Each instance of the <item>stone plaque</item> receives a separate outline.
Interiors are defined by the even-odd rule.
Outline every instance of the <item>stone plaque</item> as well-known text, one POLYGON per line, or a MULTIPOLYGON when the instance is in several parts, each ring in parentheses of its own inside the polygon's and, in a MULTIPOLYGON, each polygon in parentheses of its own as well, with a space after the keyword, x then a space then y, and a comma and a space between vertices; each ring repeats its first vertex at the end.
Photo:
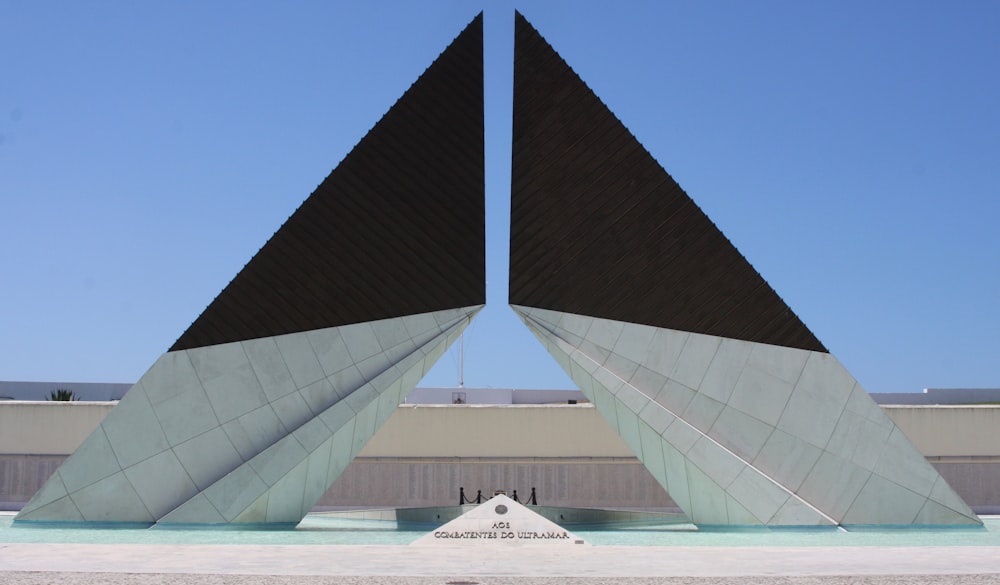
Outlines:
POLYGON ((476 545, 517 546, 522 545, 549 545, 560 546, 586 545, 584 541, 564 528, 534 512, 529 508, 502 494, 494 497, 459 517, 416 540, 412 545, 453 546, 476 545))

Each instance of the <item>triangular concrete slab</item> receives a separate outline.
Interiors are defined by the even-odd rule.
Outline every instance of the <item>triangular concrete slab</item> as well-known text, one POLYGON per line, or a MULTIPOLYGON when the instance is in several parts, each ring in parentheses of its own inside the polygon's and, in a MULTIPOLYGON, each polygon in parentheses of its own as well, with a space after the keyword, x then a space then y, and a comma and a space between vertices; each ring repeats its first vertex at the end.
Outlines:
POLYGON ((107 522, 296 523, 485 303, 483 34, 481 13, 440 55, 132 389, 101 424, 18 516, 23 521, 99 520, 107 522), (131 494, 124 506, 121 493, 131 494))
POLYGON ((849 524, 980 523, 919 452, 705 214, 521 14, 516 15, 515 42, 509 302, 511 306, 695 524, 849 524))

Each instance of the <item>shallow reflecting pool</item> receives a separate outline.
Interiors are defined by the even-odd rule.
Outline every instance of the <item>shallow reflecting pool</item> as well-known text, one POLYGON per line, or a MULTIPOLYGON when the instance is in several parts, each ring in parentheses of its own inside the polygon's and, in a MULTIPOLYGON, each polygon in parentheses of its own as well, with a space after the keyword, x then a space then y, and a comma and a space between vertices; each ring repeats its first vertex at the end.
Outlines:
MULTIPOLYGON (((261 544, 284 545, 406 545, 435 528, 434 524, 399 523, 395 521, 350 519, 324 514, 310 514, 294 529, 264 530, 187 528, 183 529, 167 528, 138 529, 132 528, 55 527, 50 525, 12 525, 13 513, 2 513, 0 517, 0 543, 95 543, 118 544, 261 544)), ((693 525, 655 524, 617 525, 613 527, 567 527, 573 532, 593 545, 663 546, 1000 546, 1000 516, 984 517, 985 528, 979 529, 860 529, 847 532, 833 529, 718 529, 698 530, 693 525)))

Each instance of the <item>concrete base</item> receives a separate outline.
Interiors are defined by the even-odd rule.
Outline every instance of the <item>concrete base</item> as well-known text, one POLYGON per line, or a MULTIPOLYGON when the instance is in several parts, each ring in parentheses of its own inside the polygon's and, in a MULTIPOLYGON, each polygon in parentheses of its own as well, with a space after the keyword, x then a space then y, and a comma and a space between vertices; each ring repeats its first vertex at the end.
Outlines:
POLYGON ((466 554, 455 554, 454 549, 398 546, 125 545, 47 544, 7 544, 0 559, 0 580, 9 585, 58 581, 78 583, 95 582, 95 573, 105 573, 100 582, 159 583, 212 583, 231 582, 219 576, 238 576, 239 583, 330 583, 312 576, 344 577, 342 583, 439 583, 474 579, 480 583, 511 583, 513 578, 527 577, 526 583, 543 583, 542 579, 590 578, 592 583, 607 583, 610 577, 634 578, 701 577, 718 584, 720 578, 740 578, 726 583, 747 583, 746 577, 755 577, 753 583, 859 583, 853 576, 867 576, 863 583, 991 583, 1000 576, 1000 547, 725 547, 578 547, 534 550, 529 554, 479 555, 473 560, 466 554), (806 575, 841 579, 832 581, 806 580, 806 575), (277 581, 274 576, 296 577, 277 581), (876 576, 895 576, 876 581, 876 576), (251 576, 269 576, 253 581, 251 576), (957 576, 977 576, 967 580, 957 576))

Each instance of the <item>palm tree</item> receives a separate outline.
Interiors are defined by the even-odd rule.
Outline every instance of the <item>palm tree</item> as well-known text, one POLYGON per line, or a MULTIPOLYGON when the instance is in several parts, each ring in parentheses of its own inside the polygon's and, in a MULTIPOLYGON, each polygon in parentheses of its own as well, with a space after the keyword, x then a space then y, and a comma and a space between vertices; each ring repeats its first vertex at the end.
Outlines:
POLYGON ((79 399, 72 390, 66 389, 57 389, 50 392, 50 394, 47 400, 52 401, 78 401, 79 399))

